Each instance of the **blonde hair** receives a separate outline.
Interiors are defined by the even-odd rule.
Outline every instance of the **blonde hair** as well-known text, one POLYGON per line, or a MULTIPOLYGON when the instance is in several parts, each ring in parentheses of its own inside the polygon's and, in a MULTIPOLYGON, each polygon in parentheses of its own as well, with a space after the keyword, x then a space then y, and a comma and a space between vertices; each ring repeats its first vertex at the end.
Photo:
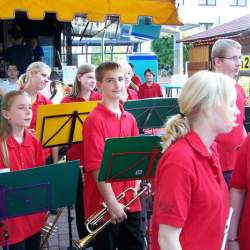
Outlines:
POLYGON ((233 79, 223 74, 207 71, 201 71, 191 76, 185 84, 181 92, 180 96, 178 100, 179 105, 180 113, 174 116, 166 122, 165 126, 166 128, 166 134, 162 137, 163 145, 163 152, 173 143, 178 139, 186 135, 189 131, 193 120, 199 118, 199 114, 203 111, 214 109, 220 105, 226 105, 230 100, 232 93, 235 89, 234 87, 235 83, 233 79))
POLYGON ((120 65, 122 66, 124 72, 127 73, 129 73, 132 77, 134 73, 132 68, 130 64, 128 63, 124 63, 120 65))
MULTIPOLYGON (((2 115, 1 116, 0 135, 1 144, 2 150, 3 163, 6 168, 10 167, 9 166, 9 157, 7 143, 7 139, 10 134, 11 134, 12 130, 12 129, 7 119, 2 115)), ((12 104, 17 96, 30 96, 25 92, 20 90, 18 91, 11 91, 5 94, 3 98, 2 105, 2 111, 9 111, 11 107, 12 104)))
POLYGON ((227 56, 227 51, 231 49, 232 48, 236 48, 241 50, 242 47, 240 43, 232 39, 218 39, 214 44, 212 48, 211 55, 213 66, 214 64, 214 58, 222 58, 227 56))
POLYGON ((28 74, 27 73, 30 72, 40 72, 48 70, 50 72, 51 72, 51 68, 46 64, 42 62, 38 61, 40 62, 34 62, 30 64, 26 70, 26 73, 25 73, 20 76, 18 80, 19 89, 23 89, 25 85, 29 80, 28 74))
POLYGON ((89 64, 84 64, 80 66, 79 67, 76 74, 74 82, 74 86, 73 84, 71 92, 69 95, 69 97, 73 97, 73 98, 77 97, 80 92, 81 88, 81 83, 78 79, 78 77, 91 72, 95 72, 95 69, 93 65, 89 64))

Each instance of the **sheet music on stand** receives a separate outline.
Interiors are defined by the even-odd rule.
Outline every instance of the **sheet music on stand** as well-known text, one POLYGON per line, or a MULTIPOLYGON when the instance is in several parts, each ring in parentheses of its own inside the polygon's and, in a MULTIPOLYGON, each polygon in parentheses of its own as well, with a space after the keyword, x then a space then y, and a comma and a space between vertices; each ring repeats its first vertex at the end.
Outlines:
POLYGON ((147 179, 152 178, 155 174, 157 164, 162 154, 161 151, 161 144, 160 146, 161 138, 158 136, 138 136, 136 137, 114 138, 107 139, 105 143, 105 147, 98 179, 100 181, 104 181, 108 182, 125 180, 134 179, 147 179))
POLYGON ((128 101, 124 103, 124 109, 133 114, 137 121, 137 124, 139 129, 162 128, 167 119, 168 118, 179 113, 178 99, 176 98, 150 98, 148 99, 134 100, 128 101))

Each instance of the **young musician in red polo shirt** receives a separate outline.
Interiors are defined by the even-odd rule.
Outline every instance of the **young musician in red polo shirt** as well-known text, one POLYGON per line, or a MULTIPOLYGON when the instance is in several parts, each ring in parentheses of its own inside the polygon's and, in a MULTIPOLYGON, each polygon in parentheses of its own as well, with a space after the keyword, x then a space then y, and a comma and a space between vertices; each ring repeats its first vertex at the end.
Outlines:
MULTIPOLYGON (((246 96, 243 89, 240 85, 236 83, 235 88, 237 92, 237 106, 240 112, 237 116, 237 124, 229 133, 225 134, 219 135, 216 139, 220 161, 224 177, 228 185, 231 177, 232 172, 234 168, 238 150, 246 135, 246 132, 244 126, 245 112, 246 96)), ((220 39, 215 42, 212 48, 211 54, 214 70, 221 73, 225 74, 234 79, 238 76, 241 63, 241 46, 238 42, 231 39, 220 39)))
MULTIPOLYGON (((71 92, 70 95, 64 97, 61 101, 61 103, 83 102, 88 101, 92 101, 101 100, 101 94, 97 92, 94 90, 96 87, 95 70, 94 66, 89 64, 83 64, 78 68, 73 87, 71 92)), ((79 144, 72 144, 67 153, 67 159, 70 160, 74 160, 81 159, 82 151, 82 143, 77 143, 79 144)))
MULTIPOLYGON (((20 88, 29 94, 31 98, 32 102, 32 118, 29 129, 35 134, 38 111, 39 106, 42 105, 52 104, 52 101, 47 98, 38 92, 45 88, 49 81, 50 73, 51 75, 51 70, 49 66, 42 62, 35 62, 30 64, 27 69, 25 74, 21 75, 19 79, 20 88)), ((51 149, 44 149, 44 152, 47 164, 56 163, 58 160, 58 153, 55 147, 51 149)))
POLYGON ((156 97, 163 97, 163 95, 159 84, 153 82, 153 79, 155 75, 153 71, 150 69, 146 69, 144 73, 144 76, 146 80, 146 82, 139 87, 138 95, 139 99, 151 98, 156 97))
POLYGON ((131 78, 133 74, 133 71, 131 67, 128 63, 124 64, 122 66, 124 70, 124 75, 125 87, 123 93, 122 98, 121 100, 125 102, 128 100, 137 100, 138 98, 137 92, 134 89, 130 88, 132 81, 131 83, 131 78))
POLYGON ((180 250, 220 250, 222 245, 226 220, 228 215, 228 196, 227 187, 221 170, 216 148, 215 139, 218 134, 229 132, 235 124, 236 116, 239 112, 236 106, 236 93, 233 79, 222 74, 206 71, 200 71, 191 77, 184 86, 179 99, 180 114, 176 115, 166 123, 166 133, 163 139, 164 152, 156 170, 155 185, 155 194, 153 214, 153 250, 163 249, 180 250))
POLYGON ((139 134, 135 118, 129 113, 124 110, 120 102, 121 95, 125 87, 124 78, 124 74, 122 66, 114 62, 106 62, 97 67, 96 72, 97 85, 102 94, 102 102, 98 104, 96 108, 91 112, 85 121, 83 127, 84 149, 85 184, 84 189, 84 195, 85 217, 87 218, 92 214, 102 208, 102 201, 106 203, 112 223, 100 233, 96 237, 93 243, 94 250, 101 250, 106 249, 113 250, 117 249, 138 250, 144 250, 144 245, 143 238, 140 226, 141 224, 141 207, 139 199, 124 212, 124 204, 128 202, 133 196, 131 193, 127 193, 125 198, 118 202, 116 196, 130 187, 139 188, 140 182, 131 180, 108 183, 102 182, 98 182, 98 176, 106 138, 119 137, 136 136, 139 134))
MULTIPOLYGON (((65 103, 80 102, 101 100, 101 94, 94 90, 96 87, 95 70, 94 66, 89 64, 84 64, 78 67, 75 79, 70 95, 64 97, 61 101, 61 103, 65 103)), ((82 193, 83 191, 83 180, 79 178, 78 186, 77 199, 75 205, 76 218, 76 222, 79 238, 82 238, 88 234, 87 230, 85 228, 84 224, 83 201, 82 193)), ((83 164, 83 143, 75 143, 70 146, 67 151, 67 160, 80 160, 81 164, 83 164)))
MULTIPOLYGON (((4 96, 2 108, 2 113, 0 135, 1 140, 0 147, 0 169, 10 168, 10 171, 18 171, 44 165, 44 159, 40 142, 31 134, 27 128, 29 127, 32 117, 32 108, 31 99, 28 94, 22 91, 11 91, 4 96)), ((11 219, 7 219, 4 223, 6 223, 9 236, 10 250, 39 250, 40 248, 41 231, 45 221, 45 213, 38 213, 33 215, 19 216, 11 219)), ((0 245, 5 247, 4 230, 3 224, 0 228, 0 245)))
POLYGON ((249 235, 250 225, 250 200, 249 196, 250 182, 250 178, 249 174, 250 170, 250 135, 248 135, 245 140, 240 147, 232 177, 230 185, 231 186, 230 193, 230 206, 234 209, 231 222, 228 240, 230 250, 248 250, 250 245, 250 239, 249 235))

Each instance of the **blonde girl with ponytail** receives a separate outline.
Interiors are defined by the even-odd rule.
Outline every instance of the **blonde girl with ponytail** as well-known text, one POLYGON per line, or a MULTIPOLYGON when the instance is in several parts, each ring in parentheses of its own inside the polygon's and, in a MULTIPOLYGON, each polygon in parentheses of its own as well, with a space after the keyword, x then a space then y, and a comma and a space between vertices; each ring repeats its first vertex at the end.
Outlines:
POLYGON ((223 74, 205 71, 200 71, 188 79, 182 90, 179 99, 179 103, 180 113, 175 116, 166 123, 166 132, 163 138, 163 155, 157 167, 155 183, 156 183, 153 218, 153 250, 163 249, 180 250, 210 250, 212 249, 217 250, 221 249, 225 225, 228 213, 228 196, 227 187, 223 177, 216 148, 215 139, 220 133, 229 133, 235 124, 236 117, 239 112, 236 106, 236 95, 235 84, 233 79, 223 74))

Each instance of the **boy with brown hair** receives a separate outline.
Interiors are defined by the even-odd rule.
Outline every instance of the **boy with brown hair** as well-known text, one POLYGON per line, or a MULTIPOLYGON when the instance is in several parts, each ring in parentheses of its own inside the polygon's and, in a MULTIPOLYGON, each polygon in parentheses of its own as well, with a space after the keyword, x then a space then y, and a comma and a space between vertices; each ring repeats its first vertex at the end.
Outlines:
POLYGON ((93 243, 94 250, 113 250, 117 249, 136 250, 144 250, 144 243, 141 228, 141 207, 139 199, 134 203, 125 211, 124 206, 133 196, 131 193, 127 194, 124 199, 117 201, 116 196, 128 188, 131 187, 139 189, 140 181, 129 180, 110 183, 98 182, 98 176, 106 138, 119 137, 136 136, 139 134, 135 118, 129 113, 124 110, 120 102, 120 99, 125 87, 124 78, 124 72, 122 66, 114 62, 105 62, 96 68, 96 73, 97 87, 101 90, 102 96, 102 102, 98 104, 96 108, 91 112, 85 121, 83 127, 84 149, 85 184, 84 191, 84 197, 85 217, 87 218, 92 214, 102 208, 103 200, 107 205, 112 224, 108 226, 102 232, 98 234, 93 243))

